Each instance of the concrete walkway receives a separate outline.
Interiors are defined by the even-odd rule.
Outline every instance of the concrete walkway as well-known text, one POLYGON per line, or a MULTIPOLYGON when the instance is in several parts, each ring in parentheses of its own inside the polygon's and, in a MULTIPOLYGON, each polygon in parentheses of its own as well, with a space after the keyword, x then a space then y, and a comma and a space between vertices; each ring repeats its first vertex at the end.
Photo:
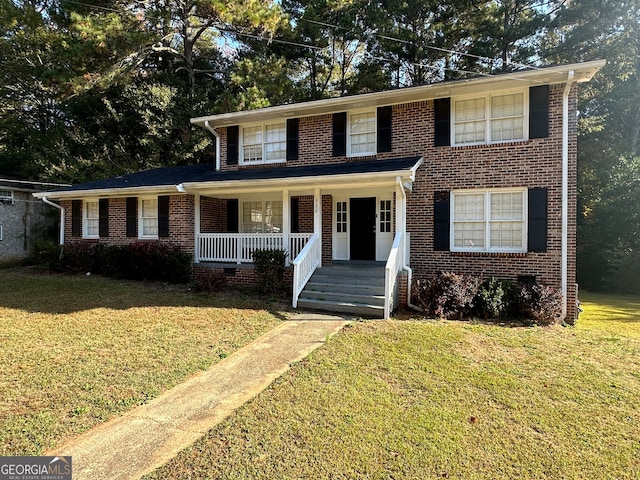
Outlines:
POLYGON ((167 462, 180 451, 192 444, 244 403, 254 397, 290 368, 291 364, 303 359, 346 325, 348 320, 333 316, 298 314, 261 337, 210 368, 168 391, 152 401, 95 428, 44 455, 72 455, 73 480, 137 479, 167 462))

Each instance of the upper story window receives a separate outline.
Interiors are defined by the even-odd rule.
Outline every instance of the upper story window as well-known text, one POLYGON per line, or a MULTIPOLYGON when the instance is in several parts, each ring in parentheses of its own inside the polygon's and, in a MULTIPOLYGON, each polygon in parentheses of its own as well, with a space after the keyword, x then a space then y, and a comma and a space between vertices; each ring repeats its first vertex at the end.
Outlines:
POLYGON ((525 92, 521 91, 513 93, 459 99, 453 101, 453 145, 468 145, 523 140, 525 139, 527 117, 525 92))
POLYGON ((248 126, 241 128, 241 163, 248 164, 273 163, 286 161, 286 123, 265 124, 248 126))
POLYGON ((348 121, 348 142, 347 147, 349 156, 355 156, 372 155, 376 153, 376 111, 368 111, 366 112, 350 113, 348 121))
POLYGON ((99 238, 99 200, 87 200, 84 204, 84 238, 99 238))
POLYGON ((451 199, 451 241, 452 251, 511 252, 526 252, 526 188, 515 190, 473 190, 452 192, 451 199))
POLYGON ((139 203, 140 205, 140 219, 139 223, 140 227, 139 238, 158 238, 158 202, 157 198, 142 198, 139 203))

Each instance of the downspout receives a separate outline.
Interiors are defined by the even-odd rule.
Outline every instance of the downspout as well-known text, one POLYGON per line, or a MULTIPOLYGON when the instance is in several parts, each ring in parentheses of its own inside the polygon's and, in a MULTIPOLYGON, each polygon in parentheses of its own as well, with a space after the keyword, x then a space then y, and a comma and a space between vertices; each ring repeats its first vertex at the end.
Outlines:
POLYGON ((572 69, 568 74, 566 83, 563 92, 563 101, 562 106, 563 110, 562 139, 562 202, 561 223, 562 227, 561 234, 561 290, 564 300, 561 311, 560 322, 563 323, 567 316, 568 288, 568 210, 569 188, 568 182, 569 178, 569 100, 570 92, 574 84, 574 72, 572 69))
POLYGON ((209 121, 208 120, 204 122, 204 124, 205 128, 211 132, 214 136, 216 139, 216 171, 219 171, 221 166, 220 154, 221 146, 220 148, 221 142, 220 135, 209 125, 209 121))
POLYGON ((42 201, 46 204, 50 205, 60 210, 60 224, 59 243, 61 246, 64 245, 64 239, 65 217, 65 210, 62 206, 51 201, 46 197, 42 197, 42 201))
POLYGON ((421 308, 411 303, 412 279, 412 270, 406 263, 406 259, 408 251, 408 244, 406 236, 406 219, 407 201, 407 197, 405 189, 401 179, 398 176, 397 180, 403 197, 404 213, 405 220, 404 223, 404 227, 405 233, 404 238, 405 244, 403 253, 402 258, 402 264, 401 269, 407 272, 407 307, 408 307, 416 311, 423 312, 421 308))

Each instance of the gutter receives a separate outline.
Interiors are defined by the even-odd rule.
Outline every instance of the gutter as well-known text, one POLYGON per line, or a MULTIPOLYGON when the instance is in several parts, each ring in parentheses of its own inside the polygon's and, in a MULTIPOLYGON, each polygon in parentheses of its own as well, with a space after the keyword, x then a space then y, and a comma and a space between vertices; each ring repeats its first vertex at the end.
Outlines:
POLYGON ((568 206, 569 188, 568 184, 569 170, 569 98, 570 92, 575 83, 574 76, 575 78, 574 70, 570 70, 567 75, 567 80, 563 91, 562 104, 563 111, 562 136, 562 202, 561 223, 562 227, 561 236, 561 290, 564 300, 560 318, 560 322, 564 323, 567 315, 568 291, 568 206))
POLYGON ((216 139, 216 171, 220 171, 221 165, 220 154, 221 146, 220 148, 221 143, 221 139, 219 134, 216 132, 214 128, 210 126, 209 121, 210 120, 206 120, 204 123, 204 127, 212 133, 216 139))
POLYGON ((60 210, 60 225, 59 242, 60 246, 64 245, 64 239, 65 217, 65 208, 60 205, 50 201, 46 196, 40 197, 44 203, 52 206, 60 210))

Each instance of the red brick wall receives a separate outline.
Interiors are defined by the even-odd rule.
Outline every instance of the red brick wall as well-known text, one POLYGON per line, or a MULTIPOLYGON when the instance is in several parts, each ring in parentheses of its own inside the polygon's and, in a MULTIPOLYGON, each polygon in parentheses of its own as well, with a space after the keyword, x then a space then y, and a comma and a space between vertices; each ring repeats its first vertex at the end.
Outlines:
POLYGON ((222 199, 202 196, 200 200, 200 231, 203 233, 222 233, 226 231, 227 224, 226 219, 227 212, 226 208, 227 204, 225 199, 222 199))
MULTIPOLYGON (((157 242, 179 246, 182 250, 193 254, 195 238, 194 233, 194 199, 192 195, 171 195, 169 203, 169 237, 156 239, 142 239, 126 236, 126 198, 109 198, 109 237, 94 239, 94 241, 108 245, 125 245, 136 242, 157 242)), ((65 209, 65 243, 81 240, 81 237, 71 237, 71 201, 64 200, 60 203, 65 209)))
MULTIPOLYGON (((227 285, 238 287, 242 287, 255 288, 257 281, 255 270, 252 265, 226 266, 225 267, 208 264, 195 264, 193 270, 193 276, 197 279, 200 274, 207 273, 213 271, 225 276, 227 285)), ((287 291, 282 293, 291 294, 293 281, 293 269, 287 268, 284 273, 284 282, 287 287, 287 291)))
POLYGON ((313 207, 314 203, 314 197, 309 195, 310 196, 301 196, 297 197, 299 200, 299 210, 298 214, 299 230, 300 233, 313 233, 314 223, 313 207))

